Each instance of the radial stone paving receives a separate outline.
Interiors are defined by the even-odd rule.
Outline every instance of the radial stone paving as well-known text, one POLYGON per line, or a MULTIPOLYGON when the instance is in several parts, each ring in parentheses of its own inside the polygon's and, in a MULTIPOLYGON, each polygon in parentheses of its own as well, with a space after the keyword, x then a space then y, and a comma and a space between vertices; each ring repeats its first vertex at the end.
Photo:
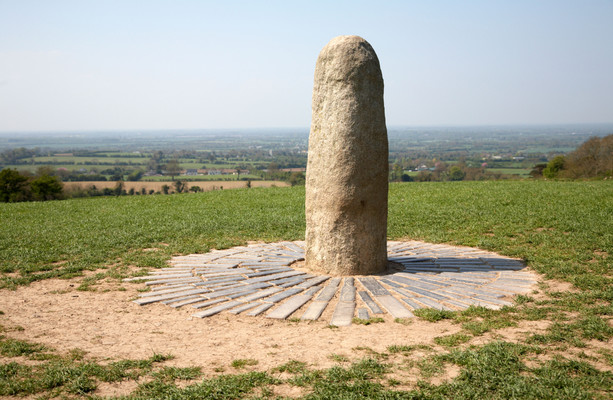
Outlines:
POLYGON ((252 316, 262 315, 269 318, 284 319, 292 316, 305 320, 318 320, 329 306, 331 311, 330 325, 349 326, 353 318, 368 319, 388 312, 393 318, 411 318, 413 309, 432 308, 443 310, 463 310, 472 305, 495 309, 512 304, 508 297, 522 293, 530 293, 537 280, 536 274, 523 270, 526 266, 520 261, 478 249, 416 242, 388 242, 388 259, 396 264, 388 273, 368 276, 342 277, 319 276, 291 267, 304 259, 304 241, 252 245, 207 253, 176 257, 171 260, 171 267, 153 271, 150 275, 126 280, 143 280, 152 291, 141 294, 135 303, 143 305, 159 302, 174 308, 191 306, 195 311, 193 316, 203 318, 223 312, 252 316))

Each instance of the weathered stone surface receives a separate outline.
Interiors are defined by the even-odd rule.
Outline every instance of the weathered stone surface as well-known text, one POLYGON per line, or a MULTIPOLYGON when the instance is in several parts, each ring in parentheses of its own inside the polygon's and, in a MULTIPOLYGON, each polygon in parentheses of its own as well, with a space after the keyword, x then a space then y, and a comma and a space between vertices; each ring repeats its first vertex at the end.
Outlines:
POLYGON ((229 310, 230 313, 235 314, 240 314, 240 313, 249 309, 251 309, 259 305, 260 305, 260 303, 254 302, 250 303, 247 303, 229 310))
POLYGON ((203 310, 197 315, 202 317, 221 312, 236 314, 258 315, 274 307, 270 314, 271 318, 287 318, 304 306, 306 310, 300 318, 307 320, 319 319, 328 305, 335 306, 332 324, 350 324, 354 310, 360 318, 381 313, 388 312, 395 317, 410 317, 412 310, 425 307, 443 309, 467 309, 471 304, 496 309, 513 304, 504 297, 530 290, 538 280, 534 273, 497 269, 476 257, 482 257, 502 267, 506 264, 519 265, 515 260, 506 261, 497 257, 488 258, 491 253, 447 246, 396 242, 387 243, 391 258, 411 266, 411 271, 375 276, 314 276, 284 265, 288 255, 299 260, 304 242, 285 242, 281 244, 266 244, 213 252, 216 256, 207 258, 190 256, 178 257, 170 263, 189 263, 191 267, 176 267, 152 271, 143 281, 152 291, 140 294, 136 304, 161 303, 176 308, 187 306, 203 310), (413 262, 420 250, 428 258, 413 262), (358 289, 361 300, 356 303, 355 293, 358 289), (365 304, 368 310, 354 309, 365 304), (337 294, 337 303, 329 303, 337 294), (178 276, 188 273, 193 277, 178 276), (233 266, 241 260, 239 268, 233 266), (285 290, 281 286, 294 286, 285 290), (344 280, 342 290, 338 285, 344 280), (325 287, 318 286, 326 281, 325 287))
POLYGON ((204 311, 199 312, 194 314, 191 315, 195 317, 202 318, 207 317, 218 313, 221 312, 221 311, 243 304, 237 301, 231 301, 217 306, 212 307, 204 311))
POLYGON ((363 277, 358 279, 360 282, 374 297, 388 295, 390 294, 378 281, 371 277, 363 277))
POLYGON ((276 294, 263 300, 264 302, 271 303, 276 303, 284 299, 292 296, 303 291, 305 289, 299 288, 291 288, 276 294))
POLYGON ((370 319, 369 313, 368 313, 367 309, 363 308, 359 308, 357 311, 357 316, 359 319, 366 320, 370 319))
POLYGON ((317 300, 313 301, 309 307, 301 317, 302 320, 317 320, 321 315, 327 306, 329 301, 321 301, 317 300))
POLYGON ((359 294, 362 299, 366 305, 370 308, 371 312, 375 314, 383 314, 383 312, 380 308, 366 291, 360 291, 359 294))
POLYGON ((410 318, 414 316, 407 308, 402 305, 402 303, 395 298, 390 295, 383 296, 378 296, 377 299, 384 308, 395 318, 410 318))
POLYGON ((335 309, 331 320, 329 325, 338 326, 347 326, 351 325, 354 313, 355 307, 355 302, 338 302, 335 309))
POLYGON ((205 289, 199 290, 192 290, 158 296, 152 297, 146 297, 135 300, 133 302, 142 306, 148 304, 160 301, 167 300, 174 298, 184 297, 189 295, 206 293, 209 290, 205 289))
POLYGON ((406 298, 402 298, 402 300, 410 306, 411 306, 413 310, 423 308, 420 304, 416 302, 411 299, 406 298))
POLYGON ((312 296, 304 294, 300 295, 297 295, 291 298, 272 311, 267 315, 268 318, 281 319, 285 319, 310 300, 312 296))
POLYGON ((246 314, 247 315, 252 316, 256 316, 267 310, 273 306, 275 304, 271 303, 265 303, 258 306, 251 311, 246 314))
POLYGON ((383 80, 377 56, 368 42, 357 36, 341 36, 331 40, 321 51, 316 64, 312 104, 312 120, 309 141, 309 152, 306 176, 306 267, 311 270, 336 275, 370 274, 384 271, 387 266, 387 242, 388 146, 383 99, 383 80))

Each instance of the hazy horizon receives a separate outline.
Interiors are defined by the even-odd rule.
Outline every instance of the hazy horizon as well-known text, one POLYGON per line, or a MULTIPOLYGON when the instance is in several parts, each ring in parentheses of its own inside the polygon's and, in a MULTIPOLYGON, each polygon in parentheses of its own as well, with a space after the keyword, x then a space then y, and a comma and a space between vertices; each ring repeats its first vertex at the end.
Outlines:
POLYGON ((344 34, 358 34, 370 42, 379 56, 385 84, 385 106, 388 127, 455 127, 613 124, 613 1, 600 0, 588 2, 531 1, 503 2, 479 1, 472 2, 446 1, 441 2, 391 1, 375 5, 365 1, 310 2, 305 4, 277 1, 256 2, 172 1, 89 1, 59 0, 51 2, 0 0, 0 133, 26 133, 175 130, 308 129, 311 117, 311 95, 315 62, 320 49, 333 37, 344 34))

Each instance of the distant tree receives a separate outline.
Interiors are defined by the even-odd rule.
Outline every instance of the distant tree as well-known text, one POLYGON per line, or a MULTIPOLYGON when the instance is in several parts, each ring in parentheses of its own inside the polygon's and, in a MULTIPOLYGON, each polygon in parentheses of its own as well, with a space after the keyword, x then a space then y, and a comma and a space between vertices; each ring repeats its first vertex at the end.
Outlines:
MULTIPOLYGON (((56 176, 60 177, 60 179, 65 180, 71 175, 71 172, 65 168, 61 167, 55 171, 56 176)), ((106 181, 106 178, 105 179, 106 181)))
POLYGON ((188 187, 187 182, 181 181, 182 180, 178 180, 174 182, 175 189, 177 193, 183 193, 183 192, 188 190, 188 187))
POLYGON ((59 178, 52 176, 47 175, 43 175, 33 180, 30 184, 31 191, 35 200, 45 201, 46 200, 63 199, 63 185, 59 178))
POLYGON ((161 189, 164 194, 169 194, 169 192, 170 186, 165 184, 164 184, 161 189))
POLYGON ((289 184, 290 182, 291 186, 295 186, 304 185, 305 183, 305 175, 301 172, 292 172, 290 175, 289 180, 289 184))
POLYGON ((596 177, 613 176, 613 134, 602 138, 597 137, 593 137, 585 142, 574 151, 567 155, 563 175, 572 178, 589 178, 596 177))
POLYGON ((420 171, 416 177, 416 179, 415 180, 419 182, 426 182, 433 181, 433 174, 429 171, 420 171))
POLYGON ((46 175, 51 176, 55 175, 55 171, 53 167, 49 166, 40 166, 38 167, 37 167, 35 175, 40 177, 41 176, 46 175))
POLYGON ((448 172, 449 176, 449 180, 454 181, 460 181, 464 179, 465 174, 461 168, 458 166, 454 165, 450 167, 448 172))
POLYGON ((200 192, 203 190, 198 186, 191 186, 189 189, 189 191, 196 193, 200 192))
POLYGON ((142 170, 135 170, 129 174, 127 178, 128 181, 138 181, 142 178, 143 174, 144 174, 142 170))
POLYGON ((115 196, 119 196, 123 194, 124 191, 125 193, 124 186, 124 182, 120 180, 116 183, 114 190, 113 188, 113 193, 115 196))
POLYGON ((247 188, 251 188, 252 186, 251 180, 247 180, 246 185, 247 188))
POLYGON ((538 163, 540 164, 536 164, 530 172, 529 175, 534 178, 542 178, 543 176, 543 171, 547 166, 547 164, 545 163, 538 163))
POLYGON ((397 162, 393 164, 392 169, 390 172, 390 180, 396 182, 397 182, 401 181, 404 170, 401 164, 397 162))
POLYGON ((543 170, 543 176, 546 178, 552 179, 557 177, 559 173, 564 167, 565 161, 565 157, 561 155, 555 157, 550 161, 548 162, 547 166, 543 170))
POLYGON ((0 173, 0 202, 11 202, 24 201, 29 199, 28 178, 20 174, 17 170, 11 169, 3 169, 0 173))
POLYGON ((182 170, 180 165, 177 159, 172 159, 166 164, 165 169, 166 175, 172 176, 171 177, 171 178, 174 182, 174 177, 180 174, 182 170))
POLYGON ((413 181, 413 178, 407 174, 405 172, 403 175, 402 173, 401 180, 403 182, 408 182, 413 181))

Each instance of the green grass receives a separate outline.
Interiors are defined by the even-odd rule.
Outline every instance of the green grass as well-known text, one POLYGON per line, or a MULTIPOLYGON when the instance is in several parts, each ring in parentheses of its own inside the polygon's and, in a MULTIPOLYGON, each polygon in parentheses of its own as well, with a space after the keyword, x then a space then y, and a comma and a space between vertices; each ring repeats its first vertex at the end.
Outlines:
POLYGON ((518 175, 522 177, 528 177, 530 172, 531 172, 531 169, 521 168, 488 168, 487 171, 495 173, 499 173, 509 175, 518 175))
POLYGON ((9 358, 24 356, 40 362, 32 364, 20 364, 13 360, 0 364, 0 396, 20 396, 45 393, 50 397, 73 395, 85 395, 96 390, 100 382, 118 382, 128 379, 136 380, 144 376, 149 376, 155 381, 172 381, 176 379, 193 379, 199 376, 199 368, 185 368, 163 367, 159 369, 158 365, 172 358, 167 355, 155 354, 148 359, 140 360, 123 360, 106 364, 101 364, 93 360, 84 360, 84 355, 81 350, 75 349, 65 356, 53 353, 52 349, 36 344, 0 337, 0 347, 2 356, 9 358))
POLYGON ((430 322, 435 322, 444 319, 452 319, 455 314, 453 311, 439 310, 431 308, 423 308, 414 310, 414 314, 417 316, 430 322))
MULTIPOLYGON (((104 366, 78 350, 68 355, 59 355, 41 345, 0 336, 0 395, 79 396, 92 394, 99 383, 140 378, 138 388, 126 398, 270 398, 279 383, 304 388, 304 399, 339 399, 361 397, 376 399, 507 399, 564 399, 611 398, 612 374, 597 365, 612 365, 613 353, 605 349, 613 336, 613 279, 611 268, 613 250, 613 183, 609 181, 589 182, 501 181, 391 184, 390 191, 388 237, 394 240, 412 239, 478 247, 525 260, 530 267, 550 278, 572 283, 573 290, 555 291, 544 285, 537 292, 516 297, 516 306, 495 310, 473 307, 461 312, 417 311, 417 316, 435 324, 444 319, 461 327, 460 333, 435 337, 429 344, 393 345, 387 341, 387 353, 354 363, 355 354, 329 356, 341 364, 329 369, 311 369, 296 359, 268 372, 237 373, 241 359, 232 372, 215 377, 202 377, 197 367, 180 368, 163 366, 163 355, 146 360, 121 360, 104 366), (499 331, 528 321, 549 321, 547 329, 529 333, 517 343, 493 341, 499 331), (421 371, 421 382, 412 390, 399 390, 403 377, 389 375, 411 365, 421 371), (435 384, 431 381, 453 365, 460 369, 458 377, 435 384), (284 380, 273 377, 282 372, 292 375, 284 380), (443 345, 443 350, 434 351, 433 344, 443 345)), ((38 203, 0 204, 0 286, 10 289, 41 279, 78 276, 85 270, 101 269, 80 282, 79 290, 95 290, 100 279, 115 279, 163 266, 170 255, 194 253, 243 244, 249 240, 275 241, 304 239, 304 187, 221 191, 183 195, 84 199, 38 203)), ((6 327, 4 335, 18 335, 16 331, 6 327)), ((403 328, 411 330, 411 318, 403 328)))
POLYGON ((353 324, 362 325, 368 325, 378 323, 382 323, 386 321, 383 318, 377 317, 367 319, 353 318, 352 321, 353 324))
POLYGON ((302 238, 304 226, 304 213, 301 209, 302 198, 297 190, 255 188, 251 189, 167 196, 99 198, 36 203, 0 204, 0 226, 12 228, 0 230, 0 272, 4 273, 0 281, 0 287, 13 287, 52 277, 70 277, 81 274, 83 270, 90 270, 114 264, 144 267, 162 267, 171 254, 205 252, 212 248, 224 248, 257 239, 269 241, 302 238), (161 250, 143 253, 142 249, 154 247, 161 250), (18 275, 6 276, 15 271, 18 275))
POLYGON ((254 366, 258 364, 258 361, 254 359, 236 359, 231 362, 231 366, 236 369, 242 369, 246 367, 247 366, 254 366))
MULTIPOLYGON (((37 203, 0 204, 0 226, 8 227, 0 231, 0 272, 19 272, 18 276, 2 276, 2 286, 14 286, 49 277, 70 276, 122 260, 129 264, 161 266, 170 254, 200 252, 241 244, 248 240, 294 240, 304 238, 304 187, 223 191, 168 196, 97 198, 37 203), (169 244, 159 252, 143 254, 142 249, 162 244, 169 244), (104 232, 104 235, 92 235, 91 231, 104 232)), ((551 278, 566 280, 580 288, 597 290, 606 299, 613 297, 613 281, 609 269, 613 245, 613 185, 609 182, 464 182, 391 184, 390 193, 388 235, 390 239, 406 238, 474 246, 525 259, 535 269, 551 278)))

